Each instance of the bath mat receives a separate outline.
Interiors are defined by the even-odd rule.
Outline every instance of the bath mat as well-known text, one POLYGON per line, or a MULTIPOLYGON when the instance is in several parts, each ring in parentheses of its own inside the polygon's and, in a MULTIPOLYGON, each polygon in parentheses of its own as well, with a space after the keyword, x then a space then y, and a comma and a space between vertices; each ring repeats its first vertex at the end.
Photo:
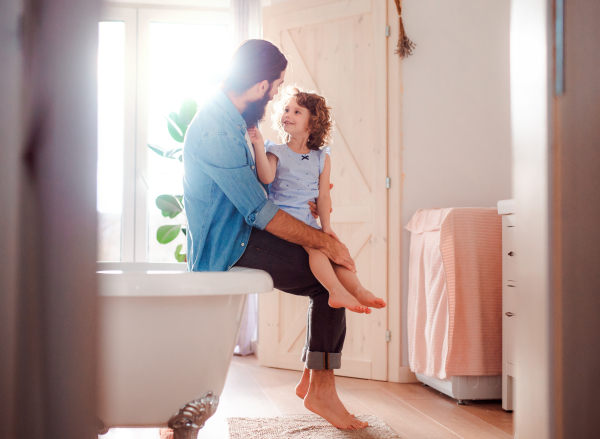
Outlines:
POLYGON ((365 429, 357 430, 341 430, 334 427, 317 415, 298 415, 273 418, 227 418, 230 439, 352 439, 402 439, 378 417, 370 415, 357 415, 356 418, 369 424, 365 429))

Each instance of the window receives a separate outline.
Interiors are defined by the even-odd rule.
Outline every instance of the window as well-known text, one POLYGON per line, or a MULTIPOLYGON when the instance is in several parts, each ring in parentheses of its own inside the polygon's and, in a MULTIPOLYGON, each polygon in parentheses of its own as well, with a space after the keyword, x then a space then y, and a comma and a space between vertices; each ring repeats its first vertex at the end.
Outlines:
POLYGON ((169 244, 160 244, 156 238, 158 227, 165 225, 185 224, 185 216, 181 214, 174 218, 164 217, 155 204, 156 197, 163 194, 182 195, 182 180, 183 166, 179 160, 161 157, 148 148, 148 144, 155 144, 167 149, 179 148, 183 146, 169 135, 166 116, 173 112, 179 112, 181 102, 190 97, 200 105, 217 90, 232 51, 228 29, 229 13, 227 9, 206 11, 141 8, 111 8, 105 21, 100 23, 99 70, 98 214, 99 218, 99 260, 126 261, 176 262, 175 252, 178 245, 182 245, 185 254, 185 237, 182 232, 169 244))
POLYGON ((102 22, 99 26, 98 77, 98 155, 97 180, 98 244, 98 261, 121 261, 121 255, 123 184, 123 140, 124 68, 125 26, 124 22, 102 22))

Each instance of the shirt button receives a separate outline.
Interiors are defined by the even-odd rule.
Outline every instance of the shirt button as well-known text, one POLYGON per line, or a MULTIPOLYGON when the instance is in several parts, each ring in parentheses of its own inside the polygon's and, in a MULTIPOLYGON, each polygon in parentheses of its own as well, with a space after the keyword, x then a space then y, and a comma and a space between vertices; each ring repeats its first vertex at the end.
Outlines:
POLYGON ((252 166, 251 169, 254 170, 255 168, 255 166, 252 166))
POLYGON ((246 244, 242 243, 241 242, 241 246, 244 246, 246 244))

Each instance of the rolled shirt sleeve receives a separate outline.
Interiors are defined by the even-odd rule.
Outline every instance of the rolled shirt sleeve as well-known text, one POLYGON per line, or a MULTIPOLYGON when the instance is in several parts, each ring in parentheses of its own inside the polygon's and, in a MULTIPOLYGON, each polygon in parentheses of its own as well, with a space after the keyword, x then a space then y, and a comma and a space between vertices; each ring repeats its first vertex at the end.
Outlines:
POLYGON ((280 208, 270 200, 264 188, 259 182, 249 162, 246 146, 234 137, 225 133, 218 133, 206 136, 196 146, 196 154, 195 161, 217 184, 242 215, 247 224, 260 229, 264 229, 280 208))

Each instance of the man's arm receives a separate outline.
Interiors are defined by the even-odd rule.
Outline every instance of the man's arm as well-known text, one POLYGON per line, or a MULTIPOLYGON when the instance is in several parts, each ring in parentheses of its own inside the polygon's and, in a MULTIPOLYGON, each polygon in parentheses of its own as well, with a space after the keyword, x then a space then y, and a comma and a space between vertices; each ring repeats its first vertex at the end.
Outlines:
POLYGON ((265 228, 266 231, 287 241, 320 250, 327 255, 332 262, 345 267, 356 274, 355 264, 348 250, 344 244, 334 239, 330 236, 296 219, 282 210, 279 210, 265 228))
POLYGON ((246 156, 247 146, 241 144, 225 135, 214 134, 204 137, 202 141, 190 146, 198 148, 195 158, 192 154, 190 160, 195 159, 201 170, 211 177, 243 216, 247 224, 262 230, 279 209, 272 201, 268 200, 267 194, 257 179, 253 172, 246 156))

